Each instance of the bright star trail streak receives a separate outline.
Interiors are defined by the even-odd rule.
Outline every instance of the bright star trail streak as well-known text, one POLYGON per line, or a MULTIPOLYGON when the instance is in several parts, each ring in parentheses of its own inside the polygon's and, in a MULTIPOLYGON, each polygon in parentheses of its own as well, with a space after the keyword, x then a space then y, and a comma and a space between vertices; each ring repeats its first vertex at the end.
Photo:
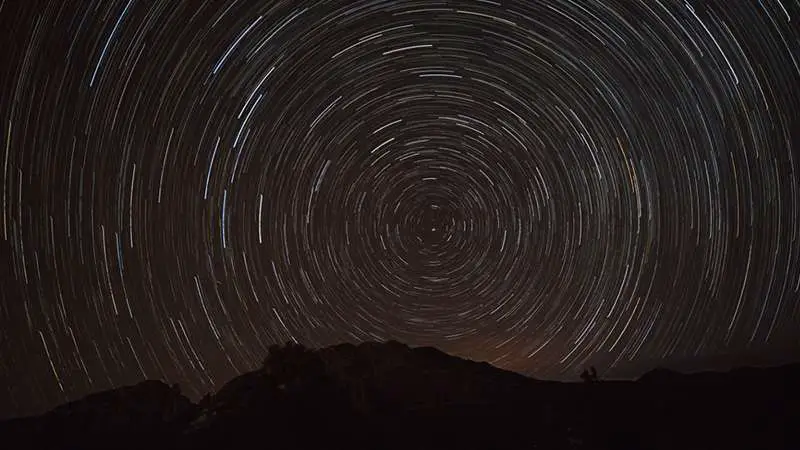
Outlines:
POLYGON ((411 345, 426 345, 538 377, 573 380, 586 365, 594 364, 603 376, 632 376, 676 360, 697 368, 716 357, 736 366, 754 357, 793 358, 800 354, 800 8, 798 0, 746 0, 336 1, 41 1, 0 1, 0 92, 2 231, 0 245, 0 417, 35 413, 88 393, 152 377, 179 384, 195 398, 259 364, 270 344, 296 340, 314 348, 346 341, 398 339, 411 345))

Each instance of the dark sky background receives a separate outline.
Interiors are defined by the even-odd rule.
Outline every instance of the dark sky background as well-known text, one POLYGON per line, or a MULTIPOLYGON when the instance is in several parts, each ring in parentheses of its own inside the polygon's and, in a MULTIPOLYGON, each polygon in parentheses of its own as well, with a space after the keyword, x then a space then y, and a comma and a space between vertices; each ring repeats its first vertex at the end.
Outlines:
POLYGON ((388 339, 424 345, 542 378, 572 380, 589 363, 607 377, 635 376, 658 365, 677 363, 684 369, 791 360, 800 354, 800 3, 796 0, 725 1, 612 0, 470 1, 61 1, 0 0, 0 417, 34 413, 90 392, 153 377, 179 383, 195 397, 260 364, 269 344, 296 340, 309 346, 388 339))

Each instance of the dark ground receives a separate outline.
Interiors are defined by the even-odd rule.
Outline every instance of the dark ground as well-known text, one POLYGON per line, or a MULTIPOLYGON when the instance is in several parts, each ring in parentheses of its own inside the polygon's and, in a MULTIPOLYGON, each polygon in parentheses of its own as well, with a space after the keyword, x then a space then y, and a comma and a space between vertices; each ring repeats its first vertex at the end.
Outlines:
POLYGON ((215 394, 194 405, 175 388, 154 380, 92 395, 60 407, 41 416, 0 422, 0 447, 6 449, 120 449, 132 448, 229 449, 335 448, 348 449, 671 449, 800 449, 800 402, 791 397, 800 379, 800 364, 760 369, 739 369, 729 372, 685 375, 665 370, 652 371, 637 381, 605 381, 570 383, 538 381, 484 364, 455 358, 431 348, 412 349, 398 343, 342 345, 314 351, 297 346, 273 347, 263 369, 237 377, 215 394))

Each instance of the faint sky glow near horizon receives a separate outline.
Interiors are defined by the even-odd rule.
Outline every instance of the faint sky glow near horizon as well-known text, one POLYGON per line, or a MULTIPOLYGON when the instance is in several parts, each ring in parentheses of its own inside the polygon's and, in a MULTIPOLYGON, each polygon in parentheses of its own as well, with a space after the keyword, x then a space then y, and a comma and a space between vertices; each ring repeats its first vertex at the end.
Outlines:
POLYGON ((785 359, 800 355, 800 27, 800 1, 586 0, 424 2, 416 1, 49 1, 0 3, 0 77, 2 142, 0 268, 0 417, 31 414, 98 390, 151 378, 180 383, 195 398, 260 363, 270 344, 295 340, 309 346, 392 339, 442 350, 541 378, 572 379, 590 363, 604 376, 639 373, 670 361, 697 363, 724 356, 732 365, 758 354, 785 359))

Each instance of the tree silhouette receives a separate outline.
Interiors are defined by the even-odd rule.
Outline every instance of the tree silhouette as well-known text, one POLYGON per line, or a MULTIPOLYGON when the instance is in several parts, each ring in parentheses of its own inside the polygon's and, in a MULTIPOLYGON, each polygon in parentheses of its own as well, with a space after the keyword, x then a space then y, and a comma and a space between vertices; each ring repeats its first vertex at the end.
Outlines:
POLYGON ((582 372, 581 377, 581 379, 585 382, 594 382, 598 381, 598 377, 597 372, 594 366, 591 366, 588 370, 586 369, 582 372))

